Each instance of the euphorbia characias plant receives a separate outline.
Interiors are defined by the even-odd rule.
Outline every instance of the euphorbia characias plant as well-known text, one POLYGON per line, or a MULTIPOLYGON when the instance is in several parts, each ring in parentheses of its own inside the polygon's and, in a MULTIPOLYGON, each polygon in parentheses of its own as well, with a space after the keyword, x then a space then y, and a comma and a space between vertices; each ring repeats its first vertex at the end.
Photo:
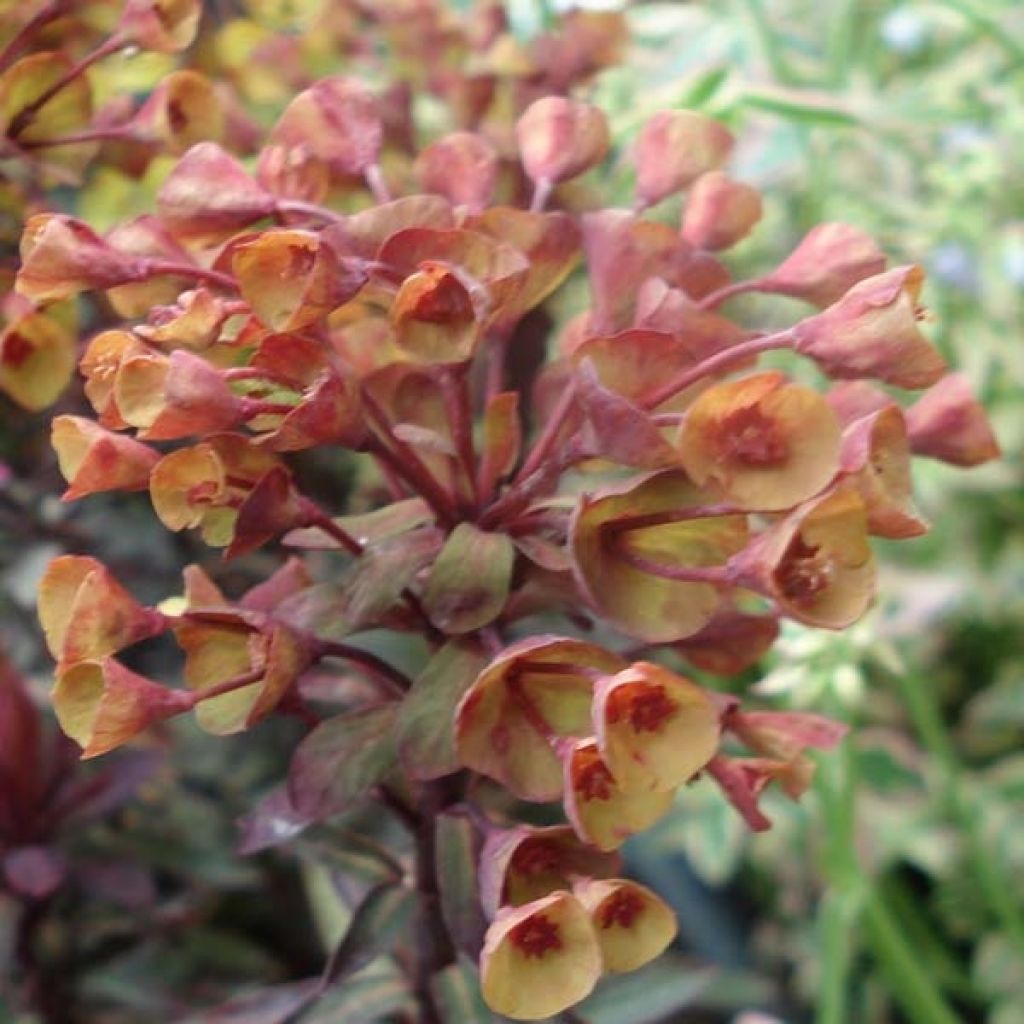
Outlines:
MULTIPOLYGON (((415 937, 391 928, 421 1020, 443 1019, 438 979, 465 954, 478 960, 483 998, 494 1011, 516 1019, 547 1019, 585 998, 604 974, 633 970, 661 954, 676 934, 672 913, 656 893, 622 876, 618 847, 669 812, 676 790, 706 775, 755 831, 771 826, 758 801, 768 785, 798 800, 814 775, 808 751, 834 748, 845 728, 813 713, 761 710, 705 681, 749 668, 772 644, 781 619, 841 630, 862 616, 876 596, 872 537, 909 538, 927 529, 910 498, 913 454, 974 466, 998 453, 983 412, 922 331, 921 269, 892 267, 873 240, 849 224, 817 226, 774 268, 737 282, 721 254, 757 227, 762 197, 726 172, 734 137, 699 111, 659 112, 630 140, 613 139, 603 112, 577 96, 592 66, 577 38, 578 75, 559 82, 553 62, 517 84, 504 108, 475 116, 454 100, 451 130, 403 152, 388 129, 385 97, 352 77, 332 75, 298 92, 248 165, 215 140, 183 148, 140 231, 102 235, 70 215, 39 215, 26 227, 17 292, 40 308, 86 291, 107 292, 122 320, 87 340, 79 367, 96 417, 56 416, 52 439, 73 500, 106 490, 146 490, 168 530, 194 530, 229 558, 260 548, 288 553, 271 577, 242 594, 225 594, 209 567, 185 567, 181 592, 146 608, 98 561, 81 555, 57 558, 40 585, 40 615, 57 668, 53 702, 62 725, 90 757, 127 743, 156 722, 191 711, 211 734, 239 733, 274 713, 298 714, 307 725, 285 783, 249 821, 263 846, 373 799, 399 817, 412 838, 390 858, 406 871, 367 894, 356 920, 416 914, 415 937), (290 461, 308 449, 346 450, 358 469, 358 513, 314 501, 290 461), (569 279, 588 278, 591 300, 549 343, 541 366, 526 355, 540 318, 530 315, 569 279), (129 646, 165 632, 181 647, 183 687, 141 676, 122 663, 129 646), (765 331, 728 303, 743 292, 780 293, 806 303, 791 326, 765 331), (636 176, 632 208, 602 208, 599 188, 626 164, 636 176), (816 366, 817 376, 758 365, 769 351, 816 366), (363 681, 356 691, 323 687, 329 667, 363 681)), ((160 6, 156 23, 130 2, 115 38, 167 48, 189 30, 189 4, 160 6)), ((349 949, 327 968, 333 982, 360 960, 349 949)))

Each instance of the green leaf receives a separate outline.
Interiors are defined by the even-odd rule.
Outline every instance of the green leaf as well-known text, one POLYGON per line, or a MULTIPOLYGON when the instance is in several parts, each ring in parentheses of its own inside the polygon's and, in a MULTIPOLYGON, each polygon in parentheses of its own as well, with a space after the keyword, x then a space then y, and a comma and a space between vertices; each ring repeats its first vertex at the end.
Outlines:
POLYGON ((818 124, 836 126, 858 126, 861 122, 859 116, 835 101, 831 94, 803 90, 766 87, 746 88, 739 99, 741 105, 777 114, 789 120, 807 124, 818 124))
POLYGON ((688 969, 679 963, 671 963, 663 959, 629 975, 613 976, 602 982, 595 994, 579 1005, 578 1014, 590 1024, 653 1024, 692 1005, 713 978, 714 971, 688 969))
POLYGON ((384 884, 372 889, 355 911, 350 925, 324 970, 323 986, 332 985, 356 972, 379 956, 392 950, 400 934, 408 928, 415 904, 415 894, 407 887, 396 884, 384 884))
POLYGON ((235 997, 213 1010, 189 1017, 179 1024, 283 1024, 294 1019, 296 1014, 314 999, 319 989, 319 979, 310 979, 299 982, 259 988, 235 997))
POLYGON ((469 818, 453 813, 442 813, 437 818, 435 828, 437 879, 440 894, 442 917, 455 944, 468 955, 475 958, 481 949, 487 925, 480 902, 477 875, 479 844, 476 830, 469 818))
POLYGON ((298 813, 311 817, 322 818, 338 813, 363 796, 391 770, 396 760, 394 724, 398 708, 397 701, 329 718, 312 730, 297 747, 291 762, 288 779, 288 793, 298 813))
POLYGON ((423 593, 423 604, 432 622, 440 629, 449 634, 468 633, 493 621, 501 612, 507 599, 516 549, 508 535, 482 531, 468 523, 460 523, 450 535, 433 565, 423 593))
POLYGON ((315 862, 372 885, 399 881, 404 873, 403 867, 388 850, 373 840, 347 829, 331 829, 328 837, 320 839, 299 839, 293 847, 299 855, 307 857, 315 862))
POLYGON ((397 741, 401 760, 408 773, 415 779, 432 780, 457 771, 459 767, 454 738, 454 714, 457 703, 488 661, 479 648, 467 641, 455 640, 444 645, 431 659, 402 702, 397 721, 397 741))
POLYGON ((477 968, 470 961, 460 957, 459 961, 434 975, 431 981, 431 988, 443 1020, 465 1024, 494 1024, 496 1019, 483 1002, 477 968))
POLYGON ((375 965, 354 977, 350 978, 340 987, 323 998, 312 1011, 302 1017, 303 1024, 376 1024, 383 1021, 395 1019, 390 1015, 402 1013, 406 1019, 416 1011, 406 980, 395 969, 380 970, 375 965))

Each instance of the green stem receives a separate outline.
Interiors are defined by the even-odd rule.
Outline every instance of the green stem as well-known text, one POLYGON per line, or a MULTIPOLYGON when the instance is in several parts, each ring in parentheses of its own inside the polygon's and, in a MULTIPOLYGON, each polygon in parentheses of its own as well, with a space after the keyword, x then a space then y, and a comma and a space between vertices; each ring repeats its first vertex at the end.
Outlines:
POLYGON ((933 688, 921 677, 913 674, 893 673, 892 677, 900 692, 911 721, 923 744, 938 764, 943 776, 943 799, 948 813, 963 835, 972 864, 975 879, 992 914, 1020 950, 1024 952, 1024 916, 1012 897, 1015 890, 1004 868, 983 835, 978 802, 965 793, 962 781, 964 771, 934 695, 933 688))
POLYGON ((868 889, 862 918, 866 933, 874 955, 888 979, 892 993, 913 1024, 958 1024, 959 1018, 950 1008, 922 968, 913 948, 907 943, 895 919, 884 901, 876 891, 868 889))

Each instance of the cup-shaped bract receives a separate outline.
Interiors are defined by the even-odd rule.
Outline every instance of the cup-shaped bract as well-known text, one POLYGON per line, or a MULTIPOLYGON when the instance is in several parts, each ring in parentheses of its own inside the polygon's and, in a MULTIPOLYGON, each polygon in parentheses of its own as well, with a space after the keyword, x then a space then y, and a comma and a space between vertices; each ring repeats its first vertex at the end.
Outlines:
POLYGON ((552 826, 544 827, 518 826, 510 829, 496 829, 490 832, 481 850, 479 862, 479 884, 481 904, 486 915, 491 918, 502 905, 519 906, 561 890, 570 891, 575 880, 581 877, 607 877, 622 869, 618 855, 600 851, 581 839, 568 826, 552 826))
POLYGON ((456 713, 456 743, 460 761, 468 768, 497 780, 523 799, 540 801, 557 799, 562 793, 562 766, 551 742, 562 736, 584 736, 590 732, 590 711, 594 674, 618 671, 625 663, 620 657, 596 645, 568 638, 536 636, 510 646, 493 660, 463 696, 456 713))
POLYGON ((478 213, 486 207, 491 199, 497 180, 499 165, 497 152, 491 142, 479 134, 466 131, 457 131, 436 140, 420 151, 415 163, 415 171, 423 192, 440 194, 458 206, 465 206, 470 213, 478 213))
POLYGON ((911 453, 905 417, 897 405, 891 404, 854 421, 843 432, 841 463, 843 473, 848 475, 864 501, 867 511, 869 532, 875 535, 898 539, 918 536, 928 531, 928 525, 914 509, 910 468, 911 453))
POLYGON ((676 643, 674 647, 687 661, 703 671, 726 676, 735 675, 754 665, 773 645, 779 634, 779 625, 776 616, 752 614, 727 606, 719 610, 709 622, 696 633, 676 643))
POLYGON ((201 73, 191 69, 180 69, 166 76, 159 84, 132 120, 133 127, 160 141, 166 151, 175 156, 183 155, 192 146, 205 141, 220 142, 225 130, 225 115, 221 101, 212 81, 201 73))
POLYGON ((237 246, 233 251, 232 266, 242 294, 257 318, 271 330, 281 332, 301 329, 319 321, 334 309, 355 296, 368 278, 363 261, 342 259, 328 243, 315 232, 301 230, 273 229, 263 232, 237 246))
POLYGON ((85 378, 84 392, 97 413, 100 424, 115 431, 129 427, 117 408, 115 390, 117 375, 123 362, 133 357, 148 354, 150 349, 131 332, 123 330, 108 330, 96 335, 91 339, 79 364, 79 370, 85 378))
POLYGON ((837 221, 818 225, 811 229, 787 258, 761 281, 760 290, 790 295, 823 308, 837 301, 859 282, 882 273, 887 259, 873 238, 855 227, 837 221))
POLYGON ((17 318, 6 326, 0 336, 0 389, 25 409, 36 411, 55 403, 70 381, 74 371, 76 344, 74 334, 58 319, 47 313, 32 312, 17 318))
POLYGON ((616 850, 631 835, 644 831, 665 815, 672 805, 674 798, 673 790, 641 791, 627 791, 618 784, 600 753, 596 741, 587 739, 575 743, 563 754, 565 769, 564 802, 566 815, 580 839, 604 851, 616 850))
POLYGON ((222 240, 272 214, 277 206, 276 198, 252 178, 238 160, 216 143, 207 141, 196 144, 181 157, 162 185, 157 196, 157 207, 160 218, 172 233, 182 238, 201 240, 222 240))
POLYGON ((589 912, 601 950, 603 969, 610 973, 623 973, 635 970, 661 955, 672 941, 678 930, 674 913, 669 906, 647 887, 627 879, 585 879, 574 885, 574 894, 589 912))
POLYGON ((719 710, 709 694, 692 681, 653 663, 637 662, 613 676, 600 680, 594 689, 593 722, 599 751, 618 785, 627 791, 671 791, 688 781, 704 767, 717 752, 721 732, 719 710))
POLYGON ((69 485, 62 500, 73 500, 86 495, 106 491, 131 491, 148 489, 150 471, 161 458, 158 452, 127 436, 106 429, 92 420, 80 416, 62 415, 53 419, 51 427, 51 443, 57 455, 59 467, 69 485))
POLYGON ((601 950, 588 912, 570 892, 558 892, 517 908, 502 908, 488 929, 480 961, 482 993, 487 1005, 496 1012, 516 1020, 542 1020, 561 1012, 584 998, 592 991, 602 972, 601 950))
POLYGON ((143 606, 115 579, 108 569, 93 557, 66 555, 54 559, 48 566, 38 586, 38 614, 48 648, 55 659, 63 665, 85 660, 102 658, 164 631, 166 623, 162 613, 143 606))
POLYGON ((659 112, 647 121, 633 144, 633 160, 636 171, 635 197, 644 205, 652 205, 672 194, 689 187, 703 174, 720 168, 729 157, 734 143, 733 136, 724 125, 696 111, 674 110, 659 112))
POLYGON ((33 215, 26 223, 20 246, 21 264, 15 283, 16 291, 35 303, 44 303, 72 297, 84 291, 110 288, 144 277, 144 265, 136 257, 119 252, 83 222, 67 215, 46 213, 33 215))
POLYGON ((914 453, 943 461, 960 467, 972 467, 999 457, 1000 449, 984 409, 974 396, 966 375, 954 373, 946 376, 928 390, 907 410, 906 417, 911 448, 914 453))
POLYGON ((154 440, 165 440, 227 430, 239 423, 244 416, 244 400, 234 393, 219 371, 205 359, 184 349, 179 349, 166 356, 153 352, 130 357, 123 361, 118 370, 114 388, 114 396, 119 413, 130 426, 137 428, 139 437, 154 440))
MULTIPOLYGON (((106 241, 123 255, 137 258, 143 266, 148 260, 176 263, 187 269, 193 259, 178 243, 159 219, 151 215, 144 215, 118 224, 107 234, 106 241)), ((173 301, 191 282, 179 275, 156 274, 145 279, 116 286, 107 290, 107 299, 118 316, 126 319, 144 316, 155 306, 173 301)))
POLYGON ((197 33, 203 5, 199 0, 126 0, 117 31, 129 41, 144 49, 168 54, 181 52, 193 42, 197 33))
POLYGON ((441 262, 424 261, 416 272, 404 280, 392 304, 391 321, 398 346, 415 360, 428 363, 455 364, 466 362, 473 355, 481 328, 470 289, 453 269, 441 262))
POLYGON ((95 757, 119 747, 155 723, 188 710, 194 702, 187 691, 170 689, 128 669, 113 658, 77 662, 58 670, 51 698, 61 729, 81 747, 83 758, 95 757))
POLYGON ((150 494, 157 515, 167 528, 174 531, 198 527, 205 542, 213 546, 228 546, 234 537, 240 506, 261 478, 280 463, 272 453, 255 446, 242 435, 220 434, 211 436, 197 445, 181 448, 164 456, 151 471, 150 494))
POLYGON ((761 195, 754 187, 735 180, 720 171, 712 170, 697 179, 687 199, 682 221, 681 232, 686 241, 698 248, 712 250, 719 250, 731 247, 747 236, 761 219, 763 208, 761 195))
POLYGON ((231 314, 229 305, 204 287, 177 292, 172 304, 148 309, 149 323, 136 326, 133 332, 152 344, 165 348, 186 348, 198 352, 209 348, 219 340, 223 326, 231 314))
POLYGON ((919 295, 925 277, 921 268, 913 265, 897 268, 862 280, 822 312, 798 323, 792 330, 796 350, 814 360, 827 375, 841 379, 868 377, 908 389, 920 389, 936 383, 946 371, 945 360, 919 330, 919 295))
POLYGON ((610 139, 606 117, 599 108, 586 103, 559 96, 546 96, 533 102, 517 120, 515 132, 523 167, 534 183, 556 184, 580 175, 600 163, 607 155, 610 139))
POLYGON ((697 632, 713 615, 721 600, 718 586, 713 582, 670 579, 636 566, 639 559, 678 569, 719 566, 746 545, 748 534, 745 515, 686 518, 688 508, 699 509, 704 503, 704 496, 681 471, 670 470, 631 480, 580 500, 570 524, 570 545, 577 582, 593 607, 622 631, 652 643, 678 640, 697 632), (649 516, 670 519, 657 525, 641 525, 649 516), (677 513, 681 521, 670 521, 677 513))
POLYGON ((344 178, 360 176, 377 163, 383 136, 380 102, 367 86, 356 78, 337 75, 322 79, 298 94, 287 107, 270 134, 269 143, 290 149, 301 148, 323 163, 333 176, 344 178))
POLYGON ((808 625, 837 629, 848 627, 865 613, 874 596, 875 561, 868 539, 868 517, 864 502, 853 487, 839 487, 806 503, 774 524, 730 562, 737 579, 773 598, 782 613, 808 625))
POLYGON ((772 371, 714 385, 700 396, 689 409, 677 440, 680 461, 694 482, 719 494, 722 499, 740 508, 752 510, 776 510, 792 507, 817 493, 831 481, 839 467, 841 424, 821 394, 791 381, 781 373, 772 371))

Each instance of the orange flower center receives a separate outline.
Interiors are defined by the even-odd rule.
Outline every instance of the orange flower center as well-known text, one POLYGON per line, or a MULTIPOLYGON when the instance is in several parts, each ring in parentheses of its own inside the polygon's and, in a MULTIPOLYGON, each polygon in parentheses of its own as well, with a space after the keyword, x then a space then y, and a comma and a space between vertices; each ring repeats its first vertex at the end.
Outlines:
POLYGON ((834 576, 834 564, 817 546, 808 545, 799 535, 791 545, 775 575, 780 589, 787 598, 795 602, 807 602, 826 589, 832 583, 834 576))
POLYGON ((403 286, 404 294, 401 298, 408 302, 407 315, 424 322, 441 324, 464 323, 473 320, 475 314, 469 294, 455 275, 438 265, 427 265, 403 286))
POLYGON ((509 939, 514 946, 527 957, 542 958, 548 951, 561 949, 563 944, 559 934, 558 925, 553 922, 544 914, 537 914, 528 918, 510 930, 509 939))
POLYGON ((644 903, 642 899, 637 893, 627 889, 622 889, 615 893, 601 905, 598 916, 599 926, 603 929, 608 929, 614 926, 618 926, 626 929, 631 928, 637 917, 644 910, 644 903))
POLYGON ((789 455, 789 443, 777 420, 768 416, 757 406, 747 406, 725 416, 720 422, 718 428, 718 446, 724 458, 735 460, 750 466, 772 466, 784 462, 789 455))

